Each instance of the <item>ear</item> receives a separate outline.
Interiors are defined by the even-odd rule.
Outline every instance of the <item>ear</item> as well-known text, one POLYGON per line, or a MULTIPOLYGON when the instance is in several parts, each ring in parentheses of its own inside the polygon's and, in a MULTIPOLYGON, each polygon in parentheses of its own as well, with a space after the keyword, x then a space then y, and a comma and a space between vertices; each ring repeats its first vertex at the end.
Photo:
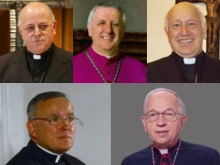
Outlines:
POLYGON ((23 35, 23 31, 21 27, 22 26, 17 25, 19 26, 17 26, 19 31, 21 35, 22 37, 23 35))
POLYGON ((168 31, 168 26, 167 28, 165 27, 164 26, 164 30, 169 41, 168 31))
POLYGON ((182 130, 187 119, 187 117, 185 116, 183 116, 181 122, 181 130, 182 130))
POLYGON ((30 120, 28 120, 26 124, 26 126, 28 130, 29 134, 31 137, 36 139, 37 137, 37 126, 35 122, 36 121, 30 120))
POLYGON ((57 22, 58 21, 54 20, 53 24, 52 28, 53 26, 53 32, 55 36, 56 34, 57 22))
POLYGON ((142 115, 141 120, 144 127, 145 132, 148 133, 146 120, 144 115, 143 117, 142 115))
POLYGON ((88 23, 87 25, 88 33, 90 37, 92 36, 91 27, 91 23, 88 23))

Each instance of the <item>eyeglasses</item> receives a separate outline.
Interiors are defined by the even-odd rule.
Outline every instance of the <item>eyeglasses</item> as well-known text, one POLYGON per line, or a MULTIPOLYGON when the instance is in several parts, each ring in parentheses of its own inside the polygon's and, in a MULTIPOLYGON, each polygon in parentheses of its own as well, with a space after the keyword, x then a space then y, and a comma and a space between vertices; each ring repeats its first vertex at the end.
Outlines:
POLYGON ((31 120, 42 120, 47 121, 52 125, 61 125, 61 124, 64 118, 65 122, 66 122, 71 125, 75 125, 75 121, 80 121, 79 118, 77 118, 73 116, 69 116, 67 117, 56 117, 42 118, 34 118, 31 120))
POLYGON ((160 113, 156 111, 151 111, 144 115, 148 121, 149 122, 151 123, 152 122, 156 121, 159 117, 160 114, 162 114, 163 118, 168 121, 174 122, 177 118, 177 115, 182 115, 182 114, 175 112, 172 110, 167 110, 165 111, 161 113, 160 113))
POLYGON ((50 25, 49 25, 45 23, 40 23, 42 24, 34 25, 32 24, 25 27, 24 28, 27 33, 31 33, 35 31, 36 29, 36 25, 38 29, 38 30, 42 31, 46 31, 47 29, 50 25))

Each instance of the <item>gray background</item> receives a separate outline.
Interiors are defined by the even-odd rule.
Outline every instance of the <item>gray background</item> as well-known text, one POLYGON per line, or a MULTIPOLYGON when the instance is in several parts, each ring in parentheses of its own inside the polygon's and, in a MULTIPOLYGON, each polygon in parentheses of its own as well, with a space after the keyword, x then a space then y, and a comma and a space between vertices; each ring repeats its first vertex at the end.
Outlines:
POLYGON ((112 165, 119 165, 123 158, 150 145, 151 141, 147 133, 145 133, 140 119, 143 112, 143 106, 146 95, 149 91, 159 87, 163 87, 171 89, 177 92, 184 102, 185 103, 187 116, 188 117, 183 130, 181 133, 181 140, 188 141, 193 143, 202 144, 214 148, 220 151, 220 145, 219 141, 220 137, 219 121, 220 111, 220 105, 219 107, 220 100, 219 96, 220 92, 220 88, 219 84, 146 84, 134 84, 130 85, 128 84, 124 85, 120 84, 113 84, 111 90, 111 100, 112 118, 111 116, 112 123, 111 127, 112 131, 111 133, 112 137, 112 146, 111 150, 112 156, 112 165))
MULTIPOLYGON (((146 7, 147 9, 147 4, 146 0, 112 0, 110 1, 117 2, 122 6, 126 15, 127 21, 126 31, 129 32, 146 32, 147 30, 147 12, 146 7)), ((73 25, 74 29, 87 29, 87 21, 90 10, 98 3, 101 2, 108 2, 109 0, 73 0, 73 25)))
POLYGON ((26 107, 29 101, 37 94, 42 92, 54 90, 66 93, 74 106, 76 116, 82 120, 85 126, 76 125, 75 142, 73 148, 67 152, 77 157, 87 164, 90 165, 111 165, 111 98, 110 96, 111 88, 110 84, 0 84, 0 134, 3 135, 0 139, 0 164, 3 165, 17 153, 22 147, 26 146, 29 139, 26 128, 26 107))

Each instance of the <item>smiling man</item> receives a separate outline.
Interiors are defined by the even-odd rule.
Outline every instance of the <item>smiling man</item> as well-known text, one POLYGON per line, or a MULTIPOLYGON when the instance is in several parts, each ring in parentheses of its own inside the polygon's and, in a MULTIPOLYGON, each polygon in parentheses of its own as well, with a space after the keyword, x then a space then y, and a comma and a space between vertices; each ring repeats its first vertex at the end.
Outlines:
POLYGON ((31 82, 36 83, 63 83, 72 82, 72 54, 57 47, 53 43, 54 38, 56 34, 56 30, 57 22, 51 9, 45 4, 41 2, 29 2, 20 12, 18 18, 18 29, 21 35, 24 42, 25 46, 13 52, 7 54, 0 57, 0 82, 21 83, 31 82))
POLYGON ((206 37, 206 27, 205 18, 198 8, 192 4, 187 2, 182 2, 175 5, 171 8, 167 14, 165 21, 165 31, 167 35, 170 44, 173 51, 171 55, 162 59, 156 61, 148 64, 148 82, 155 83, 179 83, 183 82, 185 83, 220 82, 220 60, 210 58, 202 49, 202 45, 203 41, 206 37))
POLYGON ((75 117, 73 107, 68 99, 64 93, 52 91, 38 94, 29 102, 27 109, 28 120, 26 124, 30 138, 31 139, 26 147, 25 147, 5 165, 86 165, 76 158, 65 153, 73 146, 74 140, 75 127, 75 123, 78 119, 75 117))
POLYGON ((109 2, 104 3, 100 3, 93 8, 89 14, 87 27, 89 36, 92 38, 92 44, 86 51, 79 54, 73 57, 73 82, 78 83, 142 83, 146 83, 146 79, 147 75, 146 71, 146 66, 138 60, 131 57, 120 54, 119 49, 119 45, 124 35, 126 26, 126 17, 122 9, 117 3, 109 2))
POLYGON ((169 89, 162 88, 158 88, 148 93, 146 97, 144 105, 144 114, 141 119, 145 130, 149 135, 152 141, 152 145, 144 149, 129 156, 123 160, 122 165, 220 165, 220 160, 219 153, 215 150, 211 148, 201 145, 194 144, 181 140, 179 136, 183 128, 187 118, 186 117, 185 107, 183 102, 177 93, 169 89))

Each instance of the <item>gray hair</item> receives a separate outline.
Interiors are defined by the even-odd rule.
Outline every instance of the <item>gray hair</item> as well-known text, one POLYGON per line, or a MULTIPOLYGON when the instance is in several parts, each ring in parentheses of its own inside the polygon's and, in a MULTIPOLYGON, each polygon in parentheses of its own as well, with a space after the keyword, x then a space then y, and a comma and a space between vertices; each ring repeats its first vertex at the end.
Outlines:
MULTIPOLYGON (((23 8, 26 6, 24 6, 21 10, 18 15, 18 26, 21 26, 22 21, 21 17, 22 17, 23 8)), ((54 14, 52 10, 49 6, 45 4, 48 8, 51 16, 51 20, 52 22, 56 19, 55 18, 54 14)), ((31 3, 31 2, 30 1, 30 3, 31 3)))
MULTIPOLYGON (((206 24, 206 21, 205 17, 198 7, 194 6, 193 4, 189 3, 190 4, 195 7, 195 8, 199 14, 200 18, 203 28, 205 28, 206 24)), ((164 27, 167 32, 168 32, 168 23, 169 23, 168 19, 170 11, 174 8, 172 7, 168 12, 166 15, 164 22, 164 27)), ((183 3, 187 3, 189 2, 185 2, 183 3)))
POLYGON ((89 14, 87 23, 90 24, 92 21, 94 13, 95 12, 97 8, 102 7, 111 7, 119 11, 122 17, 122 19, 125 27, 126 25, 126 15, 125 15, 123 10, 122 8, 118 3, 114 2, 104 2, 97 4, 90 12, 89 14))
POLYGON ((148 113, 147 112, 147 107, 146 109, 148 101, 151 95, 157 92, 158 92, 162 91, 171 93, 177 98, 178 102, 178 110, 182 115, 186 115, 185 106, 183 102, 176 92, 172 91, 174 90, 163 88, 159 88, 155 89, 149 92, 146 97, 145 100, 143 110, 144 108, 144 114, 148 113))
POLYGON ((51 91, 47 92, 41 93, 37 95, 33 98, 32 99, 29 103, 27 107, 27 113, 28 119, 30 119, 34 118, 37 111, 39 102, 42 101, 43 101, 54 98, 62 97, 68 100, 69 101, 66 95, 67 94, 65 94, 61 92, 54 91, 51 91))

